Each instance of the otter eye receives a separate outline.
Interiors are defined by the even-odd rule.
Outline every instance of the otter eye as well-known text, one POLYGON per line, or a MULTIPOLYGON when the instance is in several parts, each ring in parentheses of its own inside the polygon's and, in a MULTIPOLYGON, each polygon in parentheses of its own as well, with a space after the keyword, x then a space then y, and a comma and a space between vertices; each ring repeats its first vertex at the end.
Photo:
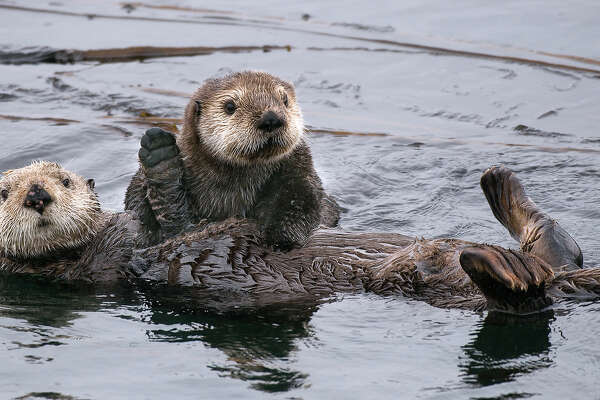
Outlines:
POLYGON ((236 105, 231 101, 229 101, 225 103, 224 107, 225 111, 227 114, 232 115, 235 111, 236 109, 236 105))
POLYGON ((286 108, 287 106, 288 108, 288 98, 287 93, 284 92, 283 97, 283 102, 286 108))
POLYGON ((7 199, 9 194, 8 190, 4 189, 3 188, 0 192, 0 194, 3 200, 6 200, 7 199))
POLYGON ((62 180, 62 184, 66 187, 70 187, 69 186, 71 182, 69 178, 66 178, 62 180))

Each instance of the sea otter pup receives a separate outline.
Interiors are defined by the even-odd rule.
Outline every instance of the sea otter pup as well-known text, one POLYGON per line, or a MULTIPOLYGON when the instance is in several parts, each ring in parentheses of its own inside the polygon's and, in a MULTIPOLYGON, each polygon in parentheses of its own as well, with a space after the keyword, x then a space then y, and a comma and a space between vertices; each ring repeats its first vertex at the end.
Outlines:
MULTIPOLYGON (((305 246, 286 252, 273 251, 266 247, 260 230, 253 221, 231 219, 180 235, 157 246, 139 249, 139 224, 130 213, 107 214, 100 212, 92 181, 88 182, 52 163, 36 163, 28 167, 7 172, 0 182, 0 227, 0 271, 41 274, 51 277, 98 282, 136 282, 140 280, 197 287, 229 296, 239 294, 261 304, 305 298, 316 298, 342 292, 370 291, 379 294, 402 295, 422 300, 439 307, 473 309, 496 309, 518 313, 538 311, 560 298, 595 299, 600 298, 600 269, 570 269, 580 258, 580 254, 562 255, 574 259, 564 265, 553 264, 554 254, 547 258, 520 251, 450 239, 419 240, 399 234, 379 233, 349 233, 326 229, 316 231, 305 246)), ((505 208, 499 197, 514 198, 516 204, 524 204, 524 193, 516 177, 507 169, 493 169, 485 173, 484 186, 490 181, 499 190, 490 194, 499 211, 511 220, 520 212, 518 207, 505 208), (496 175, 488 181, 490 171, 496 175)), ((551 229, 537 240, 560 243, 564 236, 560 234, 553 237, 551 229)), ((522 218, 524 226, 531 222, 522 218)))
POLYGON ((22 273, 31 273, 66 279, 81 279, 91 281, 111 281, 132 276, 126 267, 131 258, 133 248, 139 244, 137 233, 139 227, 135 220, 126 214, 109 214, 102 212, 94 187, 93 179, 86 180, 55 163, 47 162, 35 162, 21 169, 5 171, 0 181, 0 270, 22 273))
POLYGON ((183 130, 176 143, 172 135, 157 128, 149 130, 142 139, 140 155, 141 167, 128 188, 124 207, 135 212, 156 241, 169 237, 185 228, 190 221, 196 223, 200 220, 217 221, 232 217, 243 217, 253 219, 259 224, 268 244, 285 250, 304 244, 312 231, 320 225, 331 227, 337 223, 340 212, 335 201, 324 193, 321 182, 313 166, 311 152, 303 137, 303 121, 293 85, 264 72, 247 71, 232 74, 223 78, 207 80, 193 95, 185 111, 183 130), (166 218, 162 207, 172 207, 173 203, 177 204, 178 212, 166 218))

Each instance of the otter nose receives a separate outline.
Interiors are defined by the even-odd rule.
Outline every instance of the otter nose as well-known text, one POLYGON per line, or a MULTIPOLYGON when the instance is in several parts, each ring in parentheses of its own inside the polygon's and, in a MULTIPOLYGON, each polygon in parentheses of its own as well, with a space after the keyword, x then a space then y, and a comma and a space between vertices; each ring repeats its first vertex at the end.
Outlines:
POLYGON ((24 206, 27 207, 32 208, 42 215, 44 209, 52 200, 52 199, 48 192, 44 190, 41 186, 37 184, 33 184, 30 188, 27 194, 24 202, 24 206))
POLYGON ((269 112, 264 113, 260 119, 257 124, 257 128, 265 132, 271 132, 276 129, 283 125, 283 121, 277 114, 272 111, 267 111, 269 112))

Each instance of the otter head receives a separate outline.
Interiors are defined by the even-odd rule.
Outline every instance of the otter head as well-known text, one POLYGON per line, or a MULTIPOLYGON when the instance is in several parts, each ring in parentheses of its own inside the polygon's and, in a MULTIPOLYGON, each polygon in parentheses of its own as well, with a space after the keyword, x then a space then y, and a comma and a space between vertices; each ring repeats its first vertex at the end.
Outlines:
POLYGON ((90 179, 86 181, 81 177, 64 169, 59 164, 41 161, 33 163, 23 168, 6 171, 0 181, 0 252, 7 256, 22 258, 40 257, 50 255, 53 251, 78 247, 87 242, 96 234, 101 216, 100 204, 94 191, 94 181, 90 179))
POLYGON ((186 109, 184 135, 183 142, 182 151, 185 156, 193 156, 193 152, 207 152, 217 160, 236 165, 244 165, 274 162, 286 156, 298 145, 302 137, 304 128, 301 112, 297 103, 293 86, 289 83, 263 72, 247 71, 229 75, 223 78, 207 80, 201 88, 196 91, 186 109))

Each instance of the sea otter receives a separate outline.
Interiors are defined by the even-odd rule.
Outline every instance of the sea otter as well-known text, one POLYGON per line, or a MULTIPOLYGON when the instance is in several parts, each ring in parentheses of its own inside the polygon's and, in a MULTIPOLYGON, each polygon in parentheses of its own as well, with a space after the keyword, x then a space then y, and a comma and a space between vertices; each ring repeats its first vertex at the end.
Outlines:
POLYGON ((33 163, 23 168, 5 171, 0 181, 0 270, 22 273, 30 273, 71 280, 80 279, 98 282, 132 278, 127 267, 135 247, 140 246, 139 225, 128 213, 112 214, 103 212, 94 189, 94 179, 86 180, 55 163, 42 161, 33 163))
MULTIPOLYGON (((253 220, 229 219, 173 238, 157 246, 147 247, 140 241, 140 225, 130 212, 111 214, 100 212, 92 184, 52 163, 37 163, 19 170, 8 171, 0 181, 0 227, 0 271, 40 274, 63 279, 97 282, 135 282, 144 281, 191 286, 227 295, 244 295, 261 304, 305 298, 313 299, 338 293, 368 291, 384 295, 402 295, 422 300, 439 307, 473 309, 496 309, 519 313, 537 311, 562 298, 591 299, 600 298, 600 268, 580 269, 578 263, 582 258, 572 239, 549 229, 537 239, 540 244, 557 242, 567 263, 555 264, 555 253, 548 257, 452 239, 420 240, 399 234, 381 233, 350 233, 327 229, 316 230, 305 246, 286 252, 274 251, 265 245, 260 229, 253 220)), ((516 176, 506 168, 493 168, 484 174, 481 185, 501 216, 513 222, 510 226, 518 232, 531 223, 522 207, 533 207, 516 176)), ((551 219, 536 207, 536 215, 544 215, 549 224, 551 219)))
POLYGON ((292 84, 264 72, 246 71, 232 74, 220 79, 209 79, 193 95, 185 111, 183 131, 177 138, 177 144, 171 134, 156 128, 148 131, 142 139, 142 148, 139 154, 141 166, 133 178, 126 194, 125 208, 136 213, 155 242, 168 238, 200 220, 219 221, 231 217, 242 217, 252 219, 258 223, 268 244, 284 250, 303 245, 311 232, 321 224, 328 227, 335 226, 339 217, 339 208, 334 200, 324 192, 321 182, 314 168, 310 150, 303 137, 303 119, 292 84), (161 208, 174 202, 180 205, 177 213, 166 219, 161 208), (163 168, 157 167, 160 162, 169 160, 163 168))

